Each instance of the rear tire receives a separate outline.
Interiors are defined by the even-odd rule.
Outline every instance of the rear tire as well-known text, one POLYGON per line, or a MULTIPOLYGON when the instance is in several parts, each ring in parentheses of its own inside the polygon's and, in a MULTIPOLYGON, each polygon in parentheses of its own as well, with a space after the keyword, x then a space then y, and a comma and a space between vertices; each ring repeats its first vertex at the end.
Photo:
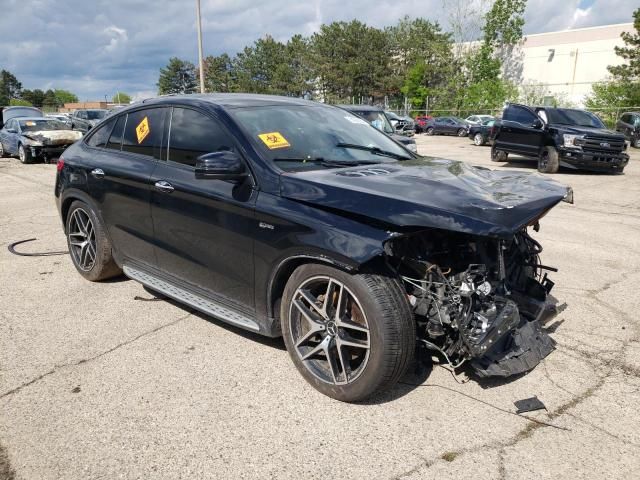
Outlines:
POLYGON ((481 146, 485 145, 486 141, 485 143, 484 136, 480 133, 476 133, 473 138, 475 146, 481 146))
POLYGON ((491 150, 491 161, 496 162, 506 162, 508 159, 508 153, 501 150, 496 149, 494 145, 491 150))
POLYGON ((101 281, 121 274, 122 272, 115 262, 112 256, 112 248, 109 240, 106 235, 104 225, 89 205, 80 201, 74 201, 68 212, 65 225, 69 251, 73 264, 81 275, 89 281, 101 281))
POLYGON ((29 164, 33 162, 33 158, 29 149, 26 149, 21 143, 18 148, 18 157, 22 164, 29 164))
POLYGON ((550 174, 557 173, 559 169, 559 158, 557 150, 553 147, 547 146, 542 151, 538 159, 538 171, 542 173, 546 173, 550 174))
POLYGON ((393 386, 406 371, 413 358, 416 343, 415 322, 409 305, 399 281, 388 277, 371 274, 350 274, 326 265, 308 264, 298 267, 292 274, 285 288, 281 305, 282 331, 286 346, 294 364, 305 380, 321 393, 338 400, 348 402, 361 401, 378 391, 393 386))

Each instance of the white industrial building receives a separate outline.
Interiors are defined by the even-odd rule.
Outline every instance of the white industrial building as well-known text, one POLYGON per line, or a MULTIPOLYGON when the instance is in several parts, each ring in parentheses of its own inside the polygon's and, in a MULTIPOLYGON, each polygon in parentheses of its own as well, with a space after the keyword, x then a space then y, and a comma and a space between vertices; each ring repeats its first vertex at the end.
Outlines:
POLYGON ((517 63, 516 76, 519 81, 542 86, 550 96, 563 96, 577 105, 582 105, 586 95, 590 93, 593 83, 606 80, 608 76, 607 66, 621 64, 623 60, 615 54, 614 46, 625 46, 620 34, 625 31, 634 32, 633 23, 620 24, 528 35, 527 35, 520 50, 515 52, 510 61, 517 63))

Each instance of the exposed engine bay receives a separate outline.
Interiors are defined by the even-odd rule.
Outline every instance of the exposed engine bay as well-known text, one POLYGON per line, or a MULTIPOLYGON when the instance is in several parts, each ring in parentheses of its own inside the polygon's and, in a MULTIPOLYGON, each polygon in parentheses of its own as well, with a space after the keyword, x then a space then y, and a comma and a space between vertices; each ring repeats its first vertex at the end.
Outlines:
POLYGON ((385 247, 389 264, 402 279, 417 322, 418 345, 443 355, 450 366, 456 368, 468 361, 480 377, 515 375, 531 370, 554 349, 554 342, 541 327, 540 320, 547 307, 546 299, 554 284, 543 271, 556 269, 542 265, 539 256, 543 247, 528 234, 526 227, 508 240, 484 237, 439 230, 430 230, 399 236, 388 242, 385 247))

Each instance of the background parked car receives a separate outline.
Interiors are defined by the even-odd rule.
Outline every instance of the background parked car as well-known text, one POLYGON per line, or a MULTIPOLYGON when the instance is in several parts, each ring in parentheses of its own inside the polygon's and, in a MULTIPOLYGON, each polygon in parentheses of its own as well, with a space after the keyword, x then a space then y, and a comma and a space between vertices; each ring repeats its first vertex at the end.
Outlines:
POLYGON ((457 117, 436 117, 432 122, 427 125, 425 132, 429 135, 441 134, 444 135, 456 135, 462 137, 467 135, 469 124, 464 120, 457 117))
POLYGON ((385 111, 385 113, 390 122, 398 134, 409 136, 413 135, 415 132, 415 124, 413 120, 409 117, 402 116, 398 115, 393 112, 389 111, 385 111))
POLYGON ((414 120, 415 124, 415 129, 416 133, 421 133, 425 131, 429 123, 433 118, 432 116, 428 115, 418 115, 420 116, 416 116, 414 120))
POLYGON ((489 120, 491 120, 495 119, 495 117, 491 115, 472 115, 468 117, 464 120, 467 122, 471 125, 478 125, 483 123, 489 120))
POLYGON ((623 114, 616 124, 616 131, 621 132, 634 148, 640 148, 640 112, 628 112, 623 114))
POLYGON ((49 118, 57 120, 61 122, 70 127, 71 125, 71 120, 69 115, 65 114, 46 114, 46 118, 49 118))
POLYGON ((35 107, 13 106, 11 107, 7 107, 2 109, 0 113, 0 128, 2 128, 6 122, 13 118, 24 117, 43 117, 44 115, 41 110, 35 107))
POLYGON ((102 120, 107 114, 109 110, 103 109, 81 109, 74 112, 71 117, 71 127, 74 129, 79 130, 85 133, 102 120))
POLYGON ((493 119, 486 120, 482 123, 477 125, 470 125, 468 133, 468 137, 473 140, 474 144, 477 146, 482 146, 492 142, 495 135, 497 129, 495 127, 496 120, 492 118, 493 119))
POLYGON ((37 159, 49 159, 59 157, 66 148, 82 138, 81 132, 71 130, 68 126, 58 120, 44 117, 16 117, 8 120, 0 131, 0 157, 7 155, 16 155, 22 163, 28 164, 37 159))
POLYGON ((396 133, 384 111, 379 107, 364 105, 337 105, 341 108, 357 115, 368 121, 371 125, 377 128, 387 134, 397 142, 402 144, 409 150, 413 152, 417 152, 417 146, 414 139, 396 133))
POLYGON ((607 129, 601 120, 594 114, 585 110, 547 107, 530 107, 525 105, 511 104, 505 108, 501 121, 496 123, 496 131, 491 153, 491 161, 507 161, 508 154, 513 153, 538 159, 538 170, 543 173, 556 173, 561 166, 573 169, 583 169, 595 171, 622 173, 629 160, 629 155, 624 151, 627 147, 624 136, 620 133, 607 129))

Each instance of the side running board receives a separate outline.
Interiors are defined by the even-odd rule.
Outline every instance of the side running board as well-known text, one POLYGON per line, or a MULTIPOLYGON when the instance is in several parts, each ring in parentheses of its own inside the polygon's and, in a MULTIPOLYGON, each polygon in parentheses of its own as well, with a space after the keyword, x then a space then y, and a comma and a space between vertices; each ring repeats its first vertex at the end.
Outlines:
POLYGON ((236 326, 256 332, 260 330, 259 325, 252 319, 242 314, 223 306, 218 303, 161 279, 153 275, 126 264, 123 268, 124 273, 130 278, 177 301, 188 305, 201 312, 236 326))

